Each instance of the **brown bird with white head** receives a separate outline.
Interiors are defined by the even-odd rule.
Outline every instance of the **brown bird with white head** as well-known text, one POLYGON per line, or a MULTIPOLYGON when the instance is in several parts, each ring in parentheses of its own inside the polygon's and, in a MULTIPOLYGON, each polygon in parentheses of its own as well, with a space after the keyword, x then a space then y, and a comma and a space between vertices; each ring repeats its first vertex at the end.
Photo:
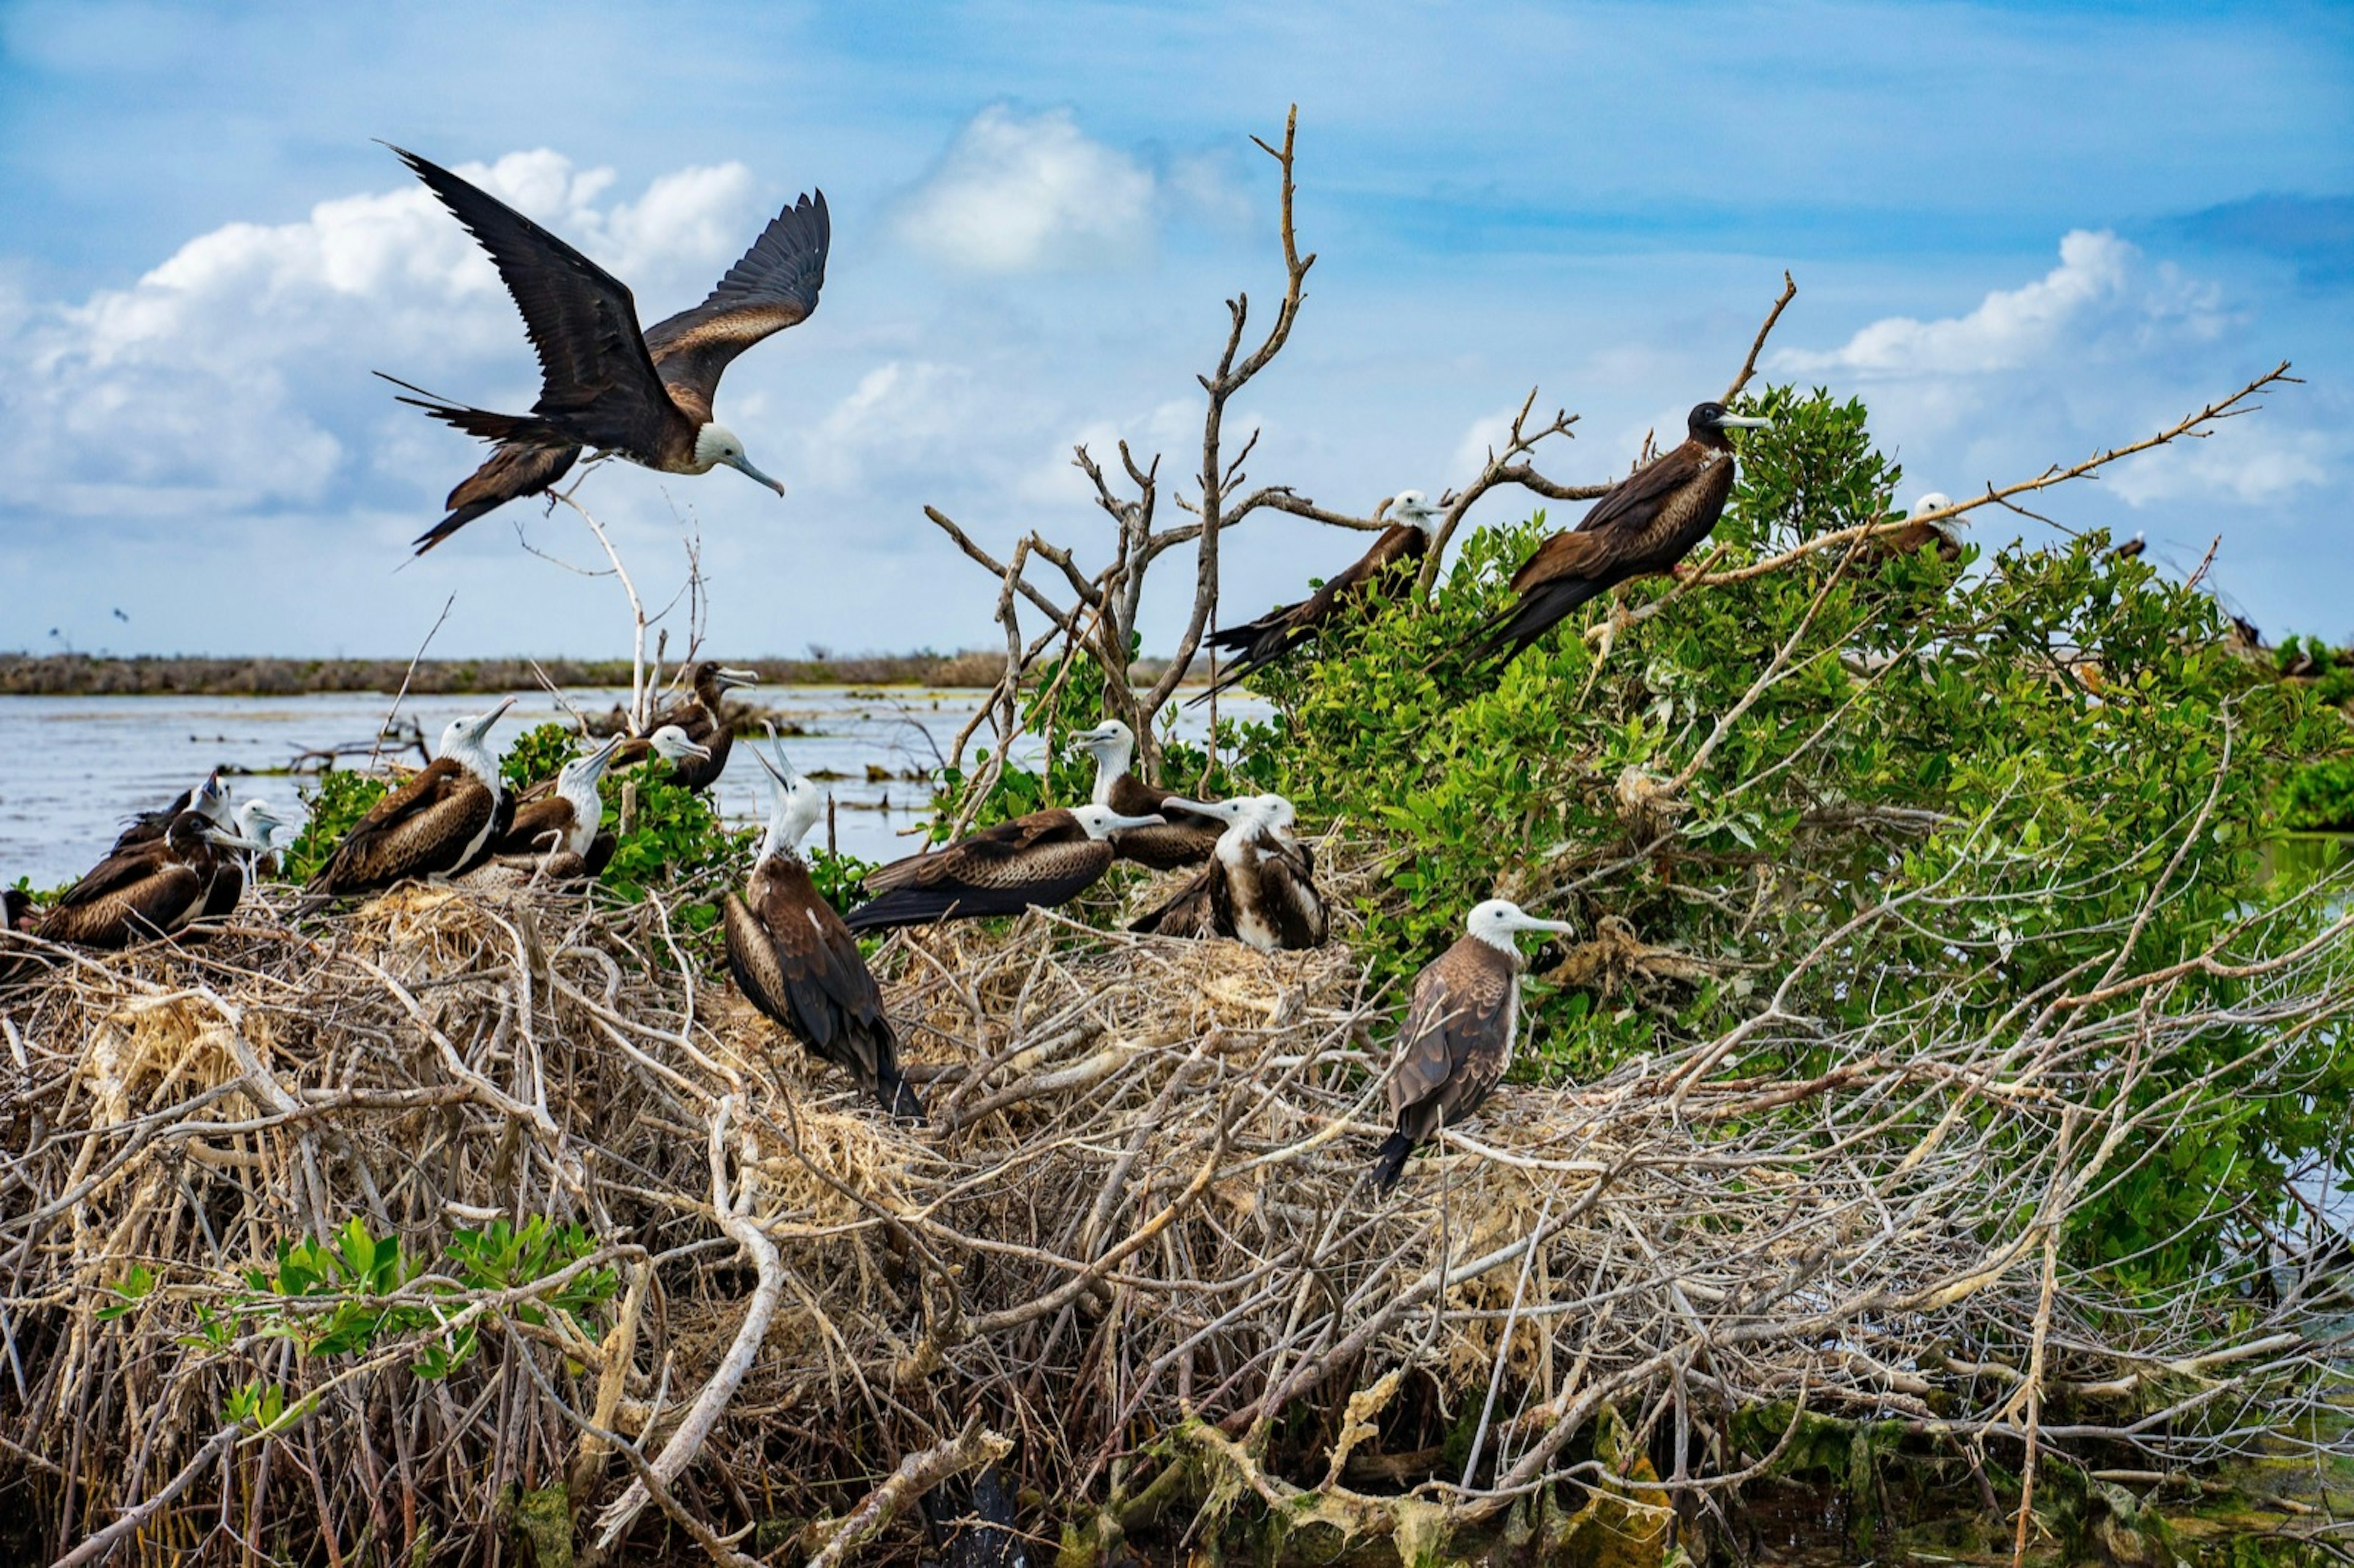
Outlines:
POLYGON ((32 932, 42 939, 99 948, 118 948, 141 940, 175 934, 204 913, 223 863, 233 859, 233 851, 252 845, 200 811, 189 809, 177 814, 161 836, 111 853, 41 915, 32 932))
POLYGON ((665 472, 697 475, 727 465, 783 495, 784 486, 749 462, 740 439, 712 418, 719 377, 737 355, 763 339, 806 319, 817 306, 830 245, 830 219, 822 191, 783 209, 702 303, 642 332, 631 290, 567 243, 464 179, 409 152, 392 149, 487 250, 521 313, 541 366, 543 389, 529 416, 510 416, 451 403, 386 376, 419 396, 401 399, 468 433, 500 443, 491 457, 447 498, 448 517, 415 542, 421 555, 471 521, 511 500, 545 492, 566 474, 584 447, 665 472))
POLYGON ((867 875, 864 885, 874 896, 845 916, 848 929, 858 932, 946 920, 1019 914, 1033 906, 1055 907, 1087 890, 1109 869, 1116 857, 1112 838, 1120 832, 1160 824, 1157 815, 1127 816, 1101 805, 1035 811, 972 833, 943 848, 890 863, 867 875))
POLYGON ((820 893, 796 847, 824 810, 825 795, 814 783, 790 768, 770 728, 770 758, 755 743, 747 748, 761 767, 770 811, 764 839, 743 895, 729 892, 721 904, 726 950, 737 986, 759 1011, 797 1036, 812 1054, 844 1069, 894 1117, 921 1120, 923 1108, 896 1064, 896 1041, 880 993, 850 929, 820 893))
POLYGON ((1733 416, 1721 405, 1709 401, 1690 410, 1687 440, 1638 470, 1598 500, 1575 530, 1553 535, 1538 546, 1511 579, 1515 600, 1485 624, 1469 650, 1474 664, 1517 655, 1575 609, 1622 583, 1644 576, 1671 573, 1714 528, 1734 485, 1734 455, 1726 430, 1769 427, 1768 418, 1733 416))
POLYGON ((1207 862, 1229 822, 1226 818, 1205 810, 1162 808, 1173 796, 1171 790, 1145 783, 1132 770, 1136 745, 1134 734, 1125 723, 1113 718, 1071 736, 1075 744, 1093 757, 1097 766, 1090 803, 1125 816, 1161 818, 1156 824, 1118 832, 1111 842, 1117 857, 1158 870, 1173 870, 1207 862))
POLYGON ((1387 1093, 1396 1128, 1381 1146, 1373 1173, 1377 1185, 1384 1192, 1395 1185, 1413 1150, 1447 1127, 1457 1126, 1475 1113, 1510 1068, 1518 1029, 1521 976, 1526 966, 1514 940, 1521 931, 1570 932, 1570 923, 1532 917, 1507 900, 1492 899, 1477 906, 1467 917, 1467 934, 1417 975, 1407 1017, 1401 1030, 1387 1093))
POLYGON ((1170 900, 1129 926, 1130 931, 1180 937, 1219 936, 1239 940, 1262 951, 1304 950, 1321 946, 1329 937, 1329 908, 1314 880, 1313 853, 1290 833, 1297 816, 1291 802, 1279 795, 1265 794, 1213 804, 1172 799, 1172 806, 1217 815, 1229 822, 1209 863, 1170 900))
POLYGON ((451 875, 466 868, 482 853, 499 828, 503 801, 509 804, 495 757, 487 745, 489 732, 516 699, 510 697, 485 714, 455 719, 445 728, 438 758, 407 782, 385 794, 345 834, 327 864, 313 881, 313 890, 335 897, 380 891, 406 879, 451 875))

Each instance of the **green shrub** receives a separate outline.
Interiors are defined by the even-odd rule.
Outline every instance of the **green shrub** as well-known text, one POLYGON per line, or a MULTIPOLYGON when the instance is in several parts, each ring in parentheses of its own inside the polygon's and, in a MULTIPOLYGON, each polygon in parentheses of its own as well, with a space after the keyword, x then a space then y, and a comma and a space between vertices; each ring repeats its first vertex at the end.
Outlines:
POLYGON ((302 830, 281 854, 281 874, 287 882, 306 884, 323 868, 348 830, 388 791, 387 781, 358 772, 336 769, 321 775, 308 800, 309 817, 302 830))

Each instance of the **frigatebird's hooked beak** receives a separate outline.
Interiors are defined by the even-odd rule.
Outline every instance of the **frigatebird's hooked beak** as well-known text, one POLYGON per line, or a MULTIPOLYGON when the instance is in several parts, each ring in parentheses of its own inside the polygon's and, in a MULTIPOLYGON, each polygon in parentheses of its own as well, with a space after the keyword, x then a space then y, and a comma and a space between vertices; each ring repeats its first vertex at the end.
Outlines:
POLYGON ((1252 806, 1253 798, 1244 797, 1222 801, 1204 802, 1172 795, 1164 798, 1160 808, 1164 812, 1172 810, 1234 822, 1238 821, 1252 806))
POLYGON ((1766 429, 1773 427, 1774 421, 1769 418, 1752 416, 1737 416, 1728 414, 1720 416, 1712 421, 1717 429, 1766 429))
POLYGON ((716 683, 723 689, 731 689, 757 685, 760 678, 757 671, 746 669, 733 669, 722 667, 716 673, 715 678, 716 683))
POLYGON ((484 736, 520 698, 512 695, 503 700, 493 708, 474 720, 472 726, 472 731, 477 737, 484 736))
POLYGON ((603 745, 579 760, 579 764, 589 778, 594 779, 601 776, 627 738, 626 734, 617 733, 606 740, 603 745))
POLYGON ((722 462, 737 470, 755 481, 772 490, 781 498, 786 494, 786 488, 780 482, 767 474, 752 463, 748 457, 737 455, 720 459, 722 462))

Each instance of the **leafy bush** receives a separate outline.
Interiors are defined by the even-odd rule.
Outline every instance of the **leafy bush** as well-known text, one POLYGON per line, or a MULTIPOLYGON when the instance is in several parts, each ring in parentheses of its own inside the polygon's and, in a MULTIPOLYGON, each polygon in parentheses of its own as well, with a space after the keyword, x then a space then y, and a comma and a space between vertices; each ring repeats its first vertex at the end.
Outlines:
POLYGON ((302 830, 281 854, 282 876, 291 883, 306 884, 323 868, 346 832, 389 789, 384 780, 354 771, 333 770, 321 775, 308 802, 310 815, 302 830))
POLYGON ((543 779, 553 779, 566 764, 583 752, 580 738, 575 726, 553 721, 534 727, 519 736, 500 759, 500 773, 506 788, 519 791, 543 779))
MULTIPOLYGON (((2264 679, 2231 651, 2212 600, 2107 551, 2104 536, 1980 556, 1829 548, 1746 580, 1681 594, 1597 656, 1578 630, 1613 610, 1603 601, 1498 672, 1469 670, 1458 651, 1505 598, 1508 576, 1548 530, 1543 514, 1524 524, 1474 533, 1426 609, 1393 588, 1257 683, 1279 707, 1245 766, 1272 774, 1310 821, 1367 830, 1396 855, 1365 914, 1367 959, 1378 973, 1401 981, 1458 936, 1464 909, 1497 894, 1574 917, 1589 935, 1607 918, 1702 963, 1711 979, 1536 1002, 1537 1068, 1584 1075, 1637 1053, 1722 1035, 1797 969, 1785 1009, 1840 1030, 1923 1006, 1956 1012, 1956 1027, 1994 1027, 2021 998, 2108 957, 2173 854, 2183 856, 2134 949, 2137 965, 2157 966, 2195 955, 2272 899, 2261 844, 2280 825, 2274 804, 2289 772, 2311 758, 2347 767, 2348 726, 2304 688, 2264 679), (1902 916, 1860 918, 1894 899, 1902 916)), ((2214 1042, 2216 1116, 2204 1146, 2146 1164, 2096 1211, 2097 1254, 2120 1257, 2197 1222, 2214 1178, 2277 1205, 2288 1154, 2344 1145, 2354 1062, 2334 1035, 2308 1042, 2315 1093, 2229 1104, 2242 1039, 2214 1042)), ((1829 531, 1881 518, 1902 475, 1871 443, 1861 405, 1776 391, 1765 401, 1778 425, 1745 440, 1737 491, 1712 543, 1733 568, 1829 531)), ((1804 1074, 1808 1054, 1781 1045, 1744 1064, 1754 1071, 1804 1074)), ((2310 910, 2274 926, 2275 942, 2316 927, 2310 910)), ((2182 983, 2211 998, 2239 982, 2207 975, 2182 983)), ((1665 591, 1638 584, 1630 605, 1665 591)))

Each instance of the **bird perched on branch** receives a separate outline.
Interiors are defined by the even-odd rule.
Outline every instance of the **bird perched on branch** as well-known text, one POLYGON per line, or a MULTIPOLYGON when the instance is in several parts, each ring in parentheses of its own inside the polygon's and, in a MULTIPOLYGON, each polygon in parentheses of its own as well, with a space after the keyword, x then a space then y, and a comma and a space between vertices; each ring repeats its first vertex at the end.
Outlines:
POLYGON ((101 948, 118 948, 154 937, 173 935, 205 913, 223 863, 234 863, 233 850, 252 847, 230 830, 194 809, 179 811, 161 836, 111 853, 47 910, 34 927, 34 934, 46 940, 101 948))
POLYGON ((820 893, 796 847, 824 810, 824 793, 787 762, 771 729, 773 760, 756 745, 747 745, 761 769, 769 809, 766 833, 743 895, 728 892, 722 904, 725 947, 736 985, 758 1010, 799 1038, 812 1054, 843 1068, 892 1116, 921 1120, 924 1110, 897 1066, 896 1037, 879 991, 851 931, 820 893))
POLYGON ((1170 807, 1221 816, 1229 822, 1210 863, 1170 900, 1130 925, 1130 931, 1180 937, 1223 936, 1267 952, 1308 949, 1321 946, 1329 935, 1329 910, 1313 880, 1313 853, 1290 833, 1297 816, 1291 802, 1279 795, 1265 794, 1213 804, 1171 799, 1170 807))
POLYGON ((1126 724, 1114 718, 1074 736, 1073 740, 1094 758, 1097 767, 1091 803, 1128 817, 1160 816, 1159 824, 1116 832, 1111 842, 1117 857, 1158 870, 1173 870, 1208 861, 1227 824, 1227 819, 1202 810, 1162 809, 1173 796, 1170 790, 1143 782, 1132 772, 1135 736, 1126 724))
POLYGON ((1712 530, 1734 485, 1734 458, 1726 430, 1769 427, 1766 418, 1734 416, 1718 404, 1707 401, 1690 411, 1687 440, 1641 467, 1599 499, 1575 529, 1547 537, 1511 579, 1515 600, 1485 624, 1469 650, 1474 664, 1516 656, 1575 609, 1622 583, 1640 577, 1671 572, 1712 530))
POLYGON ((867 875, 864 885, 873 896, 844 917, 850 930, 858 932, 950 919, 1018 914, 1033 906, 1057 906, 1090 888, 1114 863, 1113 834, 1161 823, 1158 815, 1124 815, 1105 806, 1092 805, 1033 812, 978 832, 943 848, 895 862, 867 875))
POLYGON ((467 181, 412 153, 392 148, 487 250, 521 313, 542 369, 542 391, 529 416, 504 415, 449 402, 387 376, 415 396, 400 399, 498 447, 476 471, 449 494, 446 518, 414 542, 420 555, 475 518, 514 499, 544 492, 567 473, 583 447, 666 472, 701 474, 720 464, 730 466, 783 495, 784 486, 752 464, 736 434, 712 418, 716 385, 734 357, 765 337, 805 320, 818 304, 830 244, 830 218, 822 191, 784 208, 700 304, 642 332, 630 289, 559 238, 467 181))
POLYGON ((1523 931, 1570 932, 1570 923, 1533 917, 1508 900, 1492 899, 1477 906, 1467 917, 1467 934, 1417 975, 1407 1017, 1399 1036, 1387 1097, 1397 1128, 1382 1145, 1373 1171, 1376 1184, 1384 1192, 1395 1185, 1411 1151, 1445 1128, 1458 1125, 1473 1115, 1510 1068, 1517 1033, 1521 976, 1526 966, 1514 939, 1523 931))
POLYGON ((1254 620, 1220 630, 1209 639, 1211 645, 1234 656, 1208 690, 1189 700, 1188 706, 1198 705, 1271 663, 1314 636, 1339 608, 1363 594, 1373 581, 1399 562, 1419 562, 1428 552, 1443 519, 1443 514, 1430 505, 1422 491, 1400 491, 1387 514, 1394 518, 1363 556, 1301 601, 1278 608, 1254 620))
POLYGON ((1919 497, 1909 511, 1907 526, 1869 536, 1869 555, 1874 567, 1893 557, 1929 550, 1949 564, 1958 559, 1963 546, 1951 530, 1934 521, 1921 521, 1925 514, 1950 509, 1954 503, 1945 493, 1931 492, 1919 497))
POLYGON ((504 791, 495 756, 486 744, 490 731, 516 699, 509 697, 483 715, 454 718, 445 729, 436 759, 409 780, 387 793, 349 830, 311 886, 333 897, 380 891, 408 878, 454 875, 476 861, 502 826, 502 804, 512 811, 512 801, 504 791))

